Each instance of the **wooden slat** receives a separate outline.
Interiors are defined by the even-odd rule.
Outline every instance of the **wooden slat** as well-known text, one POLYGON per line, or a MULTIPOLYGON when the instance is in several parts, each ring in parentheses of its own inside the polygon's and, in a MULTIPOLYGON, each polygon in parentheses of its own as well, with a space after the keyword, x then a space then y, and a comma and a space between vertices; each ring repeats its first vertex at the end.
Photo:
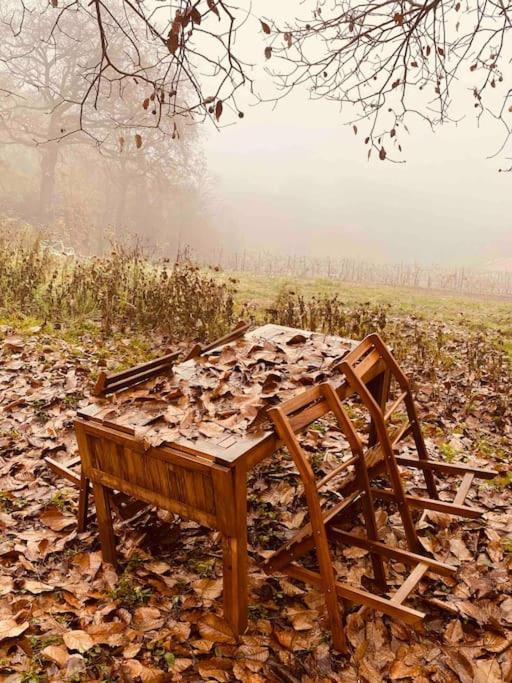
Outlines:
MULTIPOLYGON (((276 570, 283 566, 291 560, 299 558, 314 547, 314 541, 310 524, 307 524, 293 537, 277 550, 264 564, 265 571, 276 570)), ((358 490, 349 495, 342 501, 332 507, 323 514, 323 521, 325 525, 348 508, 355 503, 360 496, 360 491, 358 490)))
POLYGON ((350 467, 355 465, 359 459, 358 456, 354 456, 345 462, 336 467, 330 472, 323 477, 317 484, 317 490, 319 490, 332 479, 350 467))
POLYGON ((202 347, 201 355, 216 348, 233 341, 244 335, 248 331, 251 326, 251 323, 246 323, 242 322, 238 323, 232 331, 208 344, 202 347))
POLYGON ((179 350, 132 367, 114 374, 107 378, 112 382, 117 382, 127 378, 132 377, 144 372, 159 368, 164 366, 168 366, 179 357, 180 353, 179 350))
POLYGON ((307 405, 323 397, 322 391, 319 384, 315 386, 305 390, 293 397, 283 402, 278 406, 284 415, 288 416, 297 411, 302 409, 307 405))
MULTIPOLYGON (((182 451, 179 447, 173 446, 161 446, 157 448, 151 448, 147 452, 151 457, 158 458, 167 462, 182 465, 186 462, 186 467, 207 472, 211 471, 211 467, 218 467, 223 469, 223 465, 216 465, 199 451, 195 454, 190 453, 189 449, 182 451)), ((135 451, 144 452, 143 445, 138 443, 133 437, 123 433, 113 428, 107 427, 97 423, 81 420, 76 420, 75 425, 79 425, 89 434, 96 437, 109 440, 120 445, 125 446, 135 451)))
POLYGON ((474 479, 475 475, 474 473, 468 472, 464 476, 462 481, 458 489, 455 497, 453 501, 455 505, 463 505, 470 488, 474 479))
POLYGON ((423 577, 430 567, 425 563, 419 563, 391 598, 391 603, 396 604, 401 604, 415 588, 419 582, 423 577))
MULTIPOLYGON (((427 509, 454 515, 477 519, 486 511, 480 508, 470 507, 456 504, 435 499, 406 495, 405 500, 407 504, 413 507, 421 509, 427 509)), ((384 489, 372 488, 372 494, 376 497, 380 497, 388 500, 392 500, 396 502, 396 497, 394 492, 390 489, 384 489)))
POLYGON ((303 429, 322 417, 330 411, 327 403, 325 400, 320 400, 296 415, 289 418, 291 427, 294 432, 297 433, 303 430, 303 429))
POLYGON ((401 465, 423 469, 437 471, 450 474, 463 474, 470 473, 474 474, 476 478, 485 479, 492 479, 499 475, 496 471, 483 469, 462 465, 436 461, 432 460, 421 460, 416 458, 400 456, 396 456, 397 463, 401 465))
POLYGON ((457 567, 402 549, 393 547, 381 542, 368 539, 344 531, 336 527, 330 526, 328 530, 329 535, 347 545, 352 545, 370 551, 375 551, 389 559, 398 561, 408 565, 415 565, 421 562, 426 563, 431 570, 440 575, 447 576, 453 576, 457 571, 457 567))
POLYGON ((163 365, 149 370, 143 371, 135 375, 130 376, 125 379, 118 381, 107 382, 107 383, 102 393, 114 393, 123 389, 130 388, 136 385, 144 382, 158 375, 171 369, 172 365, 163 365))
POLYGON ((351 364, 358 360, 373 347, 373 343, 369 337, 365 337, 362 341, 358 343, 356 347, 350 350, 349 353, 344 356, 343 360, 351 364))
POLYGON ((398 397, 392 404, 386 412, 384 416, 384 421, 387 422, 398 406, 403 402, 407 395, 407 392, 403 391, 398 397))
MULTIPOLYGON (((356 365, 352 365, 352 368, 356 375, 361 378, 373 367, 378 364, 381 360, 381 355, 375 350, 373 350, 356 365)), ((347 363, 348 361, 346 356, 344 363, 347 363)), ((343 366, 343 361, 341 365, 343 366)))
POLYGON ((93 483, 96 482, 113 490, 121 491, 162 509, 167 510, 194 520, 211 528, 216 528, 216 516, 206 512, 195 508, 185 503, 173 500, 171 498, 146 489, 123 479, 106 473, 93 467, 90 477, 93 483))
MULTIPOLYGON (((406 436, 410 433, 412 429, 412 425, 408 422, 404 422, 403 424, 399 426, 394 433, 390 435, 391 444, 393 448, 406 436)), ((398 463, 398 459, 396 458, 396 459, 398 463)))
POLYGON ((113 393, 122 389, 130 387, 147 380, 171 368, 174 362, 180 355, 179 350, 160 357, 132 367, 118 373, 108 376, 105 372, 101 372, 94 389, 93 394, 97 396, 113 393))
POLYGON ((56 474, 66 479, 76 487, 79 488, 80 486, 80 476, 74 472, 66 466, 56 461, 49 457, 45 457, 44 460, 50 469, 56 474))
MULTIPOLYGON (((368 592, 337 581, 335 585, 337 594, 341 597, 361 605, 362 604, 387 614, 392 617, 400 619, 409 624, 414 624, 424 620, 425 614, 417 610, 402 605, 396 604, 385 598, 372 594, 368 592)), ((321 587, 322 583, 321 576, 317 573, 293 563, 284 568, 283 572, 295 579, 321 587)))

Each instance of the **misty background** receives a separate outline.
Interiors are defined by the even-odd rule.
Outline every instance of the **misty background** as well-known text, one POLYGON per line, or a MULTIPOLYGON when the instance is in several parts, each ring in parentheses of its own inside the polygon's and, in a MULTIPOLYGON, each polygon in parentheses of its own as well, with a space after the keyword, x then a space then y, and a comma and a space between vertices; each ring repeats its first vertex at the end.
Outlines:
MULTIPOLYGON (((237 33, 237 46, 247 63, 255 94, 241 90, 236 104, 245 118, 230 117, 228 125, 178 120, 177 130, 164 133, 145 128, 138 140, 131 129, 111 126, 119 112, 110 109, 93 121, 93 132, 106 137, 100 148, 92 137, 81 134, 56 140, 69 126, 65 109, 56 121, 52 90, 43 80, 47 66, 68 90, 74 88, 73 41, 59 66, 50 48, 39 44, 35 52, 12 38, 3 26, 1 65, 0 168, 0 210, 3 216, 27 223, 80 253, 100 253, 113 240, 135 235, 150 247, 170 256, 189 244, 201 257, 214 262, 229 252, 259 251, 300 256, 359 259, 373 262, 464 265, 507 270, 512 269, 512 174, 497 172, 506 162, 503 154, 489 159, 504 141, 504 127, 489 117, 477 121, 471 106, 471 76, 456 87, 461 102, 457 120, 432 132, 425 122, 409 118, 409 135, 403 138, 405 164, 368 159, 361 132, 357 136, 346 122, 351 116, 334 102, 311 100, 307 89, 298 89, 278 102, 264 101, 280 94, 269 72, 273 62, 264 58, 265 41, 259 18, 281 21, 304 13, 304 4, 289 0, 278 4, 262 0, 255 7, 242 0, 249 18, 237 33), (8 92, 22 93, 22 104, 8 92)), ((92 28, 70 23, 70 33, 79 39, 80 60, 96 50, 92 28)), ((152 109, 151 102, 143 104, 136 89, 127 93, 123 108, 152 109)), ((42 17, 24 37, 31 49, 47 28, 42 17)))

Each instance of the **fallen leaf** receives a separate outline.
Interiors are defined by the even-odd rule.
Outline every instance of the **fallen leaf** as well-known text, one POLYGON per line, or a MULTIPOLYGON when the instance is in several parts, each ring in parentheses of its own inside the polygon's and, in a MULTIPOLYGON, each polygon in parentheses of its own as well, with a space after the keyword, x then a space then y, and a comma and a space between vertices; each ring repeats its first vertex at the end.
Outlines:
POLYGON ((94 642, 89 634, 82 630, 74 630, 63 634, 63 639, 67 648, 71 650, 76 650, 82 653, 87 651, 94 646, 94 642))
POLYGON ((29 626, 29 622, 23 622, 19 624, 12 618, 0 620, 0 641, 7 638, 11 638, 19 636, 27 630, 29 626))

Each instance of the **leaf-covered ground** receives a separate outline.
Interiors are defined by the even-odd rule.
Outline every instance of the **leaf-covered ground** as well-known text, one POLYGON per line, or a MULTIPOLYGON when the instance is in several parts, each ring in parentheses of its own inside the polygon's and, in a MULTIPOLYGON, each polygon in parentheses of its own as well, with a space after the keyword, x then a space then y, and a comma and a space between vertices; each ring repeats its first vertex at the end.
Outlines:
MULTIPOLYGON (((71 425, 77 406, 87 404, 92 375, 105 357, 113 364, 133 361, 132 340, 126 337, 101 347, 92 335, 70 341, 39 328, 20 330, 4 325, 0 339, 0 680, 4 682, 75 681, 267 681, 455 681, 489 683, 512 680, 512 547, 510 473, 512 430, 512 386, 509 361, 499 346, 501 333, 466 330, 463 325, 401 318, 387 323, 387 335, 416 381, 416 391, 428 446, 434 455, 453 461, 469 461, 491 465, 501 473, 498 479, 475 486, 470 499, 487 511, 481 521, 458 520, 442 515, 424 515, 418 523, 423 542, 439 559, 458 565, 456 580, 425 579, 410 604, 429 613, 423 625, 413 628, 373 612, 348 605, 347 632, 353 654, 344 658, 330 650, 321 595, 300 583, 264 575, 256 564, 305 521, 298 477, 285 453, 260 466, 252 475, 249 494, 250 586, 250 626, 239 643, 235 643, 222 619, 221 551, 216 533, 158 511, 140 510, 132 519, 116 521, 122 570, 102 565, 94 519, 86 533, 77 534, 75 519, 77 492, 47 469, 42 459, 47 453, 64 460, 77 452, 71 425)), ((365 583, 372 573, 366 554, 353 548, 341 548, 336 555, 336 568, 345 580, 365 583)), ((382 535, 391 542, 402 540, 399 521, 393 508, 384 507, 378 512, 382 535)), ((390 574, 392 584, 401 581, 405 568, 395 565, 390 574)), ((453 485, 446 482, 441 487, 453 493, 453 485)))

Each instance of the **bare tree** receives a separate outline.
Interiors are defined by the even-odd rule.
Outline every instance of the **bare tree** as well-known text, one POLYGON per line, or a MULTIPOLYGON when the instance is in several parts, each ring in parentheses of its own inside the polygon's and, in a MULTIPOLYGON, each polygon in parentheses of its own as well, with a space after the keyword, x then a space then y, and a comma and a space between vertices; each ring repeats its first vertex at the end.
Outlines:
POLYGON ((68 135, 76 126, 76 107, 73 102, 79 97, 84 83, 82 67, 98 53, 94 43, 95 33, 85 26, 73 23, 71 15, 67 19, 67 30, 60 44, 43 38, 48 34, 49 23, 44 12, 24 13, 22 24, 18 28, 18 32, 13 32, 13 15, 18 3, 11 0, 0 6, 0 76, 6 87, 6 94, 0 100, 0 136, 3 144, 21 145, 36 150, 40 160, 40 182, 38 208, 35 214, 42 223, 50 221, 58 159, 61 154, 72 146, 90 142, 83 137, 68 135))
POLYGON ((427 0, 418 2, 412 0, 318 0, 309 18, 294 21, 283 27, 271 26, 263 21, 263 30, 270 36, 264 55, 277 62, 272 70, 284 95, 293 89, 306 84, 313 98, 324 98, 338 102, 357 135, 358 128, 367 128, 363 136, 370 157, 373 148, 382 161, 391 154, 396 160, 402 144, 401 132, 407 129, 407 120, 417 115, 432 127, 466 113, 469 100, 479 118, 486 111, 504 125, 505 145, 510 135, 512 116, 510 81, 505 79, 502 70, 508 65, 511 52, 506 43, 507 33, 511 27, 512 5, 501 0, 427 0))
POLYGON ((228 106, 239 117, 238 92, 243 86, 253 87, 246 66, 239 55, 235 37, 246 20, 253 21, 246 30, 263 31, 268 41, 262 50, 283 97, 293 88, 308 87, 312 96, 337 101, 355 130, 378 158, 399 160, 408 119, 417 115, 433 126, 466 114, 465 96, 469 93, 477 117, 489 112, 504 128, 503 152, 510 137, 510 88, 503 72, 512 54, 505 40, 510 26, 511 1, 499 0, 298 0, 294 14, 306 15, 303 20, 292 15, 283 27, 270 19, 256 22, 248 1, 235 6, 221 0, 48 0, 7 0, 16 4, 9 21, 13 38, 21 40, 28 14, 35 12, 51 13, 52 27, 45 39, 57 47, 67 38, 66 20, 73 13, 74 21, 93 25, 98 53, 94 61, 79 64, 84 82, 79 94, 64 95, 65 102, 71 102, 80 110, 75 130, 91 132, 97 112, 110 107, 113 98, 123 99, 127 88, 136 91, 132 97, 140 101, 139 115, 112 119, 112 126, 146 128, 157 127, 172 135, 178 115, 194 119, 205 117, 218 121, 228 106))
POLYGON ((141 107, 140 116, 121 121, 113 118, 112 125, 161 128, 172 133, 176 116, 220 118, 226 105, 242 117, 237 105, 237 90, 249 82, 242 63, 234 52, 234 40, 237 28, 243 23, 246 14, 231 9, 223 0, 190 1, 186 0, 156 2, 149 0, 49 0, 7 0, 10 7, 8 22, 14 40, 22 43, 31 15, 45 16, 49 31, 39 39, 53 45, 57 51, 68 43, 70 30, 70 14, 74 25, 94 26, 94 41, 97 48, 95 59, 82 60, 77 66, 83 79, 80 92, 61 93, 65 101, 79 109, 75 128, 66 131, 68 136, 78 131, 90 132, 97 111, 110 107, 113 98, 124 99, 127 90, 136 86, 141 107))
MULTIPOLYGON (((25 11, 18 35, 13 29, 18 0, 10 0, 0 8, 0 86, 4 86, 4 96, 0 96, 0 139, 5 146, 23 147, 37 155, 40 164, 38 197, 30 217, 40 224, 52 226, 64 216, 72 227, 88 222, 111 226, 118 234, 128 229, 152 234, 153 240, 167 241, 179 228, 178 205, 187 192, 197 197, 205 175, 196 128, 190 125, 182 135, 186 121, 178 117, 163 117, 158 126, 152 125, 157 105, 154 92, 141 102, 139 82, 129 78, 123 83, 122 96, 111 94, 96 107, 83 108, 83 94, 88 88, 90 71, 101 57, 101 49, 96 40, 96 24, 91 16, 68 11, 60 20, 58 40, 47 37, 56 31, 54 17, 45 2, 38 2, 39 10, 25 11)), ((140 58, 150 62, 143 44, 138 47, 140 58)), ((111 49, 122 50, 122 40, 111 49)), ((183 87, 180 97, 187 91, 183 87)))

